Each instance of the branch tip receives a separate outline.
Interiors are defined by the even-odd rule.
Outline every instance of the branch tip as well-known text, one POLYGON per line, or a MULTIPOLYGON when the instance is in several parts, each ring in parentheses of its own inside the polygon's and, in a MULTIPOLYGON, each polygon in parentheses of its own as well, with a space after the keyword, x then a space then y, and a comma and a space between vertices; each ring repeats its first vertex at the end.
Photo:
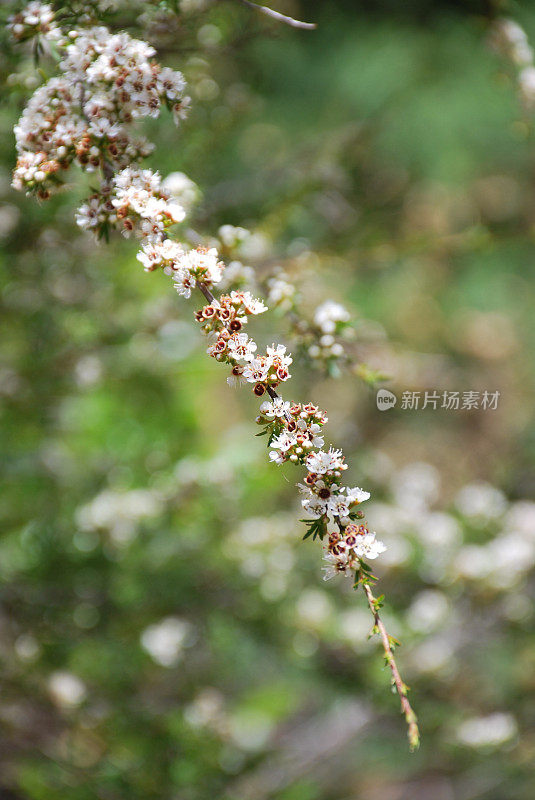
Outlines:
POLYGON ((300 21, 276 11, 266 6, 260 5, 249 0, 238 0, 242 5, 255 10, 277 21, 296 28, 306 30, 313 30, 317 27, 315 23, 311 23, 300 21))
POLYGON ((402 679, 397 666, 393 652, 392 639, 379 615, 379 604, 367 582, 360 581, 370 609, 374 618, 374 624, 371 634, 376 633, 380 634, 385 656, 385 661, 392 673, 392 684, 398 695, 401 707, 407 726, 407 733, 410 751, 413 752, 419 748, 420 742, 420 737, 417 717, 407 697, 409 688, 402 679))

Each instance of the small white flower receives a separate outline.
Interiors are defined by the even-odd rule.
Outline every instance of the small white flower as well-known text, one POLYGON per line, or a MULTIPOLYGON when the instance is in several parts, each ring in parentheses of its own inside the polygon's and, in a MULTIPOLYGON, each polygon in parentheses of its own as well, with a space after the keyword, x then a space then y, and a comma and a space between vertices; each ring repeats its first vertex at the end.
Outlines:
POLYGON ((280 451, 284 453, 284 452, 297 445, 297 438, 295 434, 288 431, 284 430, 277 437, 273 439, 270 446, 275 449, 280 451))
POLYGON ((243 372, 243 376, 247 382, 252 383, 263 382, 267 377, 271 364, 266 358, 255 358, 246 364, 243 372))
POLYGON ((288 281, 280 277, 273 278, 268 281, 268 301, 271 305, 280 307, 287 310, 292 306, 296 293, 296 289, 294 285, 288 281))
POLYGON ((324 334, 331 334, 335 332, 336 328, 336 323, 340 322, 344 323, 350 320, 350 314, 342 305, 331 300, 324 301, 324 303, 317 307, 314 316, 314 322, 324 334))
POLYGON ((380 541, 376 539, 374 531, 358 537, 358 542, 352 549, 359 558, 368 559, 375 559, 380 554, 386 551, 386 546, 380 541))
POLYGON ((330 448, 328 452, 322 450, 309 454, 306 460, 306 465, 309 471, 315 474, 324 474, 328 472, 343 470, 348 466, 344 463, 342 451, 330 448))
POLYGON ((92 197, 78 209, 75 215, 76 222, 81 228, 89 230, 95 227, 99 224, 102 207, 98 197, 92 197))
POLYGON ((193 289, 196 287, 196 279, 190 274, 188 270, 182 269, 178 269, 173 273, 174 287, 177 291, 179 295, 189 298, 193 289))
POLYGON ((162 182, 162 191, 169 195, 187 211, 191 209, 199 199, 200 195, 200 191, 196 184, 182 172, 172 172, 162 182))
POLYGON ((369 499, 370 497, 370 493, 364 490, 357 487, 350 488, 346 487, 345 490, 347 503, 351 506, 355 504, 359 504, 369 499))
POLYGON ((244 332, 235 334, 228 339, 227 347, 228 353, 230 357, 236 360, 251 361, 254 359, 254 353, 257 348, 256 343, 244 332))
POLYGON ((327 567, 323 567, 324 575, 323 579, 326 581, 340 574, 347 575, 351 567, 347 553, 341 553, 336 555, 328 552, 324 557, 324 559, 327 563, 327 567))
POLYGON ((260 300, 254 298, 249 291, 240 292, 232 291, 230 297, 232 301, 239 301, 248 314, 257 315, 266 311, 267 311, 267 306, 260 300))
POLYGON ((218 235, 222 243, 227 247, 233 248, 239 245, 251 235, 249 231, 245 228, 232 226, 227 224, 220 227, 218 233, 218 235))
POLYGON ((218 258, 218 254, 215 248, 206 249, 204 248, 197 248, 191 250, 184 254, 180 261, 180 266, 189 271, 193 275, 204 281, 208 281, 212 283, 218 283, 221 279, 225 265, 218 258))
POLYGON ((264 401, 259 408, 262 415, 269 419, 280 418, 285 417, 289 412, 291 406, 290 402, 286 401, 279 397, 278 397, 271 401, 264 401))
POLYGON ((246 383, 246 380, 243 375, 243 367, 237 365, 233 367, 231 375, 227 379, 227 384, 233 388, 235 388, 246 383))
POLYGON ((288 368, 293 361, 290 355, 286 355, 286 347, 281 344, 274 344, 270 347, 267 347, 267 354, 277 366, 277 367, 288 368))

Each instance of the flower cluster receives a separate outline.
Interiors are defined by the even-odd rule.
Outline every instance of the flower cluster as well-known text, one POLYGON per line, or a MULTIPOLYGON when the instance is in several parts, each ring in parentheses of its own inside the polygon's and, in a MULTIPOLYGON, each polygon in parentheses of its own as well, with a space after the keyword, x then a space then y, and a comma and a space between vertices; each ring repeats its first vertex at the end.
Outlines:
POLYGON ((370 493, 358 487, 339 486, 339 480, 342 473, 347 467, 341 451, 331 448, 327 451, 321 450, 309 454, 305 462, 308 472, 304 484, 298 485, 303 496, 302 505, 306 512, 320 523, 314 527, 321 539, 329 531, 326 558, 329 565, 325 577, 327 579, 337 573, 348 574, 358 572, 361 568, 363 559, 374 559, 386 549, 382 542, 376 540, 375 533, 369 531, 365 524, 355 524, 354 520, 361 520, 364 516, 356 507, 370 498, 370 493))
POLYGON ((323 334, 334 334, 340 331, 343 325, 350 320, 350 315, 346 308, 339 303, 330 300, 329 299, 316 308, 313 321, 323 334))
POLYGON ((306 457, 312 448, 322 447, 324 443, 321 428, 328 421, 325 413, 315 405, 284 402, 281 398, 277 397, 270 402, 263 403, 256 421, 265 427, 266 433, 269 433, 270 460, 278 464, 290 461, 303 464, 306 457))
POLYGON ((164 238, 166 228, 185 219, 185 210, 161 191, 161 179, 159 174, 147 169, 128 167, 116 173, 109 182, 103 182, 100 191, 92 195, 88 199, 77 211, 76 220, 80 227, 95 232, 99 237, 106 234, 110 227, 119 229, 127 236, 134 232, 145 239, 142 252, 138 257, 149 271, 172 260, 170 252, 165 248, 164 238))
POLYGON ((308 355, 313 359, 326 363, 332 363, 344 357, 344 347, 337 337, 346 335, 351 329, 349 324, 350 314, 341 304, 331 300, 327 300, 316 308, 313 320, 312 332, 314 339, 313 343, 308 346, 308 355))
POLYGON ((130 123, 141 117, 158 117, 162 103, 172 110, 178 122, 189 102, 184 96, 185 82, 181 73, 165 68, 150 59, 156 54, 151 46, 124 33, 112 34, 104 27, 93 27, 83 31, 71 31, 67 36, 59 38, 50 7, 32 3, 29 8, 11 22, 11 28, 15 36, 27 38, 32 31, 54 39, 63 52, 60 68, 62 73, 38 88, 26 107, 15 129, 18 160, 13 182, 15 189, 33 191, 44 199, 59 182, 58 172, 67 170, 74 160, 86 171, 91 172, 100 168, 108 175, 146 157, 152 150, 150 143, 132 133, 130 123))
MULTIPOLYGON (((252 383, 255 395, 260 396, 290 378, 288 368, 292 362, 291 356, 286 353, 286 347, 282 344, 269 346, 264 356, 257 354, 257 344, 242 329, 251 315, 257 315, 267 310, 262 301, 256 299, 248 292, 233 291, 228 295, 223 295, 202 308, 195 314, 195 318, 202 326, 202 331, 213 339, 207 351, 209 355, 232 366, 232 371, 228 381, 230 385, 237 385, 241 383, 252 383)), ((207 282, 203 275, 199 275, 197 279, 206 292, 207 282)))
POLYGON ((331 300, 326 300, 315 309, 312 321, 305 319, 300 306, 300 295, 294 283, 290 280, 289 276, 278 268, 274 275, 265 280, 269 304, 281 310, 287 317, 290 324, 292 338, 299 349, 314 366, 322 367, 332 374, 339 370, 340 365, 349 361, 342 340, 349 338, 353 333, 349 312, 341 304, 331 300))
MULTIPOLYGON (((218 245, 222 253, 231 260, 227 267, 221 288, 237 287, 262 292, 266 295, 269 307, 279 312, 287 324, 292 347, 314 368, 325 370, 331 377, 339 376, 343 370, 355 366, 353 357, 345 345, 355 337, 355 329, 349 312, 343 305, 330 299, 324 301, 314 310, 310 320, 302 300, 302 294, 295 279, 280 266, 271 267, 259 280, 255 270, 243 263, 243 258, 263 259, 265 255, 265 241, 262 235, 240 227, 225 225, 218 230, 218 245)), ((354 372, 361 377, 373 375, 364 365, 359 365, 360 369, 354 372)))
POLYGON ((16 41, 23 41, 41 35, 51 40, 59 40, 61 37, 61 32, 54 19, 55 15, 51 5, 33 1, 28 4, 22 11, 10 17, 8 21, 8 28, 11 34, 16 41))
POLYGON ((535 55, 533 49, 530 45, 525 31, 513 20, 502 18, 494 22, 491 30, 490 41, 495 50, 511 62, 516 71, 519 94, 523 104, 527 111, 535 110, 535 55))
POLYGON ((385 544, 376 539, 375 532, 370 532, 366 525, 361 525, 351 522, 341 531, 334 531, 329 534, 329 543, 325 557, 327 565, 324 569, 324 581, 340 574, 344 575, 353 574, 360 569, 362 560, 374 559, 386 550, 385 544))
POLYGON ((307 521, 309 532, 322 539, 328 534, 328 541, 325 557, 329 565, 326 571, 325 579, 337 574, 354 574, 360 570, 364 559, 374 559, 386 549, 383 543, 377 540, 374 533, 369 531, 365 524, 356 524, 354 520, 362 520, 363 515, 356 507, 370 498, 369 492, 357 487, 339 486, 340 477, 347 468, 341 449, 323 450, 324 441, 321 428, 327 421, 326 413, 313 404, 292 404, 277 397, 270 402, 263 402, 256 420, 269 436, 270 460, 277 464, 282 464, 288 461, 304 466, 308 471, 303 484, 297 484, 303 497, 301 502, 303 509, 313 518, 307 521))
POLYGON ((290 281, 286 275, 277 274, 267 280, 268 297, 268 301, 273 307, 278 308, 284 311, 288 311, 293 310, 296 302, 297 294, 296 286, 290 281))
MULTIPOLYGON (((261 355, 256 353, 258 345, 245 333, 231 333, 228 327, 222 327, 217 333, 217 337, 207 350, 209 355, 232 366, 231 374, 227 380, 230 386, 234 386, 244 383, 253 384, 254 395, 261 396, 267 391, 274 390, 280 383, 290 379, 288 368, 292 362, 291 356, 286 353, 286 346, 278 344, 268 347, 266 353, 261 355)), ((241 325, 239 317, 234 321, 241 325)))

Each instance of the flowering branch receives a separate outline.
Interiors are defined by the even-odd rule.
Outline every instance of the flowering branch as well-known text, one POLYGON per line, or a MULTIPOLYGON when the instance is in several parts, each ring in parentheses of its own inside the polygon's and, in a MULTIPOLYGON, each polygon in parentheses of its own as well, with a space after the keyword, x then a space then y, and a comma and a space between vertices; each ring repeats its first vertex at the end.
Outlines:
MULTIPOLYGON (((283 344, 273 344, 260 354, 257 343, 244 331, 250 317, 267 312, 267 306, 248 291, 232 291, 215 296, 212 287, 221 283, 226 267, 216 248, 199 245, 190 249, 171 237, 169 229, 186 218, 185 208, 166 193, 159 174, 139 166, 153 146, 134 137, 130 126, 137 117, 157 117, 163 104, 172 109, 178 122, 186 105, 184 76, 151 60, 155 52, 150 46, 123 33, 113 35, 103 26, 62 34, 49 7, 34 1, 10 22, 11 31, 20 40, 41 36, 53 38, 57 47, 64 51, 60 77, 53 78, 35 92, 16 127, 18 158, 12 185, 45 199, 59 183, 58 175, 76 160, 85 172, 102 172, 101 184, 76 213, 77 224, 102 238, 114 229, 141 240, 137 258, 148 272, 159 270, 172 278, 177 294, 189 299, 196 288, 207 303, 194 314, 209 342, 207 354, 231 369, 226 381, 232 386, 249 384, 255 396, 271 398, 262 402, 256 421, 268 438, 269 458, 275 465, 290 462, 305 469, 306 475, 298 487, 302 497, 301 504, 308 517, 302 520, 306 527, 304 538, 324 540, 325 580, 336 575, 357 576, 355 588, 362 585, 389 664, 408 727, 411 750, 418 745, 418 727, 393 655, 394 639, 388 635, 378 614, 381 598, 375 600, 369 585, 374 578, 366 561, 376 559, 386 548, 368 528, 359 507, 371 494, 358 487, 341 486, 341 477, 347 466, 341 449, 324 449, 323 427, 328 421, 326 413, 311 403, 287 402, 276 389, 290 378, 289 366, 294 362, 283 344)), ((325 302, 316 312, 316 324, 325 337, 347 321, 345 309, 325 302)))
MULTIPOLYGON (((305 310, 297 281, 279 266, 271 266, 265 275, 257 276, 258 268, 245 267, 240 261, 242 245, 246 245, 250 234, 246 229, 225 224, 219 229, 217 246, 232 261, 224 272, 223 287, 246 289, 255 294, 259 292, 264 295, 270 308, 276 310, 286 324, 286 335, 307 367, 324 370, 330 377, 339 377, 343 371, 350 371, 371 386, 387 377, 371 369, 349 350, 348 345, 357 341, 355 325, 348 310, 341 304, 330 299, 323 300, 314 310, 310 320, 305 310)), ((164 180, 164 186, 173 186, 173 175, 164 180)), ((265 265, 260 263, 260 269, 265 265)))
POLYGON ((276 11, 268 7, 257 4, 248 0, 236 0, 247 7, 255 10, 275 20, 296 28, 310 30, 316 29, 316 24, 300 21, 276 11))

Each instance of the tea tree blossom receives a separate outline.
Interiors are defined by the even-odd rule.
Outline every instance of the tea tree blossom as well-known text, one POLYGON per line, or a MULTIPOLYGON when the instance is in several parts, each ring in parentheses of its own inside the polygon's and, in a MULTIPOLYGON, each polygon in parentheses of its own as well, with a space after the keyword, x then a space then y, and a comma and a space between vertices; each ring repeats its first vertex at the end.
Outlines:
POLYGON ((8 21, 8 27, 13 37, 16 41, 22 41, 41 35, 51 40, 58 40, 61 36, 61 32, 54 19, 55 15, 51 5, 38 2, 30 2, 21 12, 10 17, 8 21))
MULTIPOLYGON (((192 247, 174 237, 172 229, 185 218, 185 207, 166 190, 159 174, 139 165, 151 148, 146 141, 134 138, 130 125, 139 117, 157 117, 163 104, 180 117, 185 104, 183 75, 155 63, 153 47, 124 33, 111 34, 104 26, 72 31, 58 39, 54 19, 47 7, 34 3, 9 24, 19 39, 38 35, 54 37, 63 52, 59 75, 39 88, 29 102, 15 130, 18 156, 13 185, 46 198, 72 163, 101 174, 101 185, 76 213, 77 224, 101 237, 113 229, 139 238, 138 259, 148 273, 160 270, 172 279, 175 290, 187 299, 198 289, 206 302, 193 315, 209 342, 207 353, 228 368, 228 384, 249 386, 255 396, 263 398, 256 421, 268 439, 269 459, 279 465, 290 462, 304 471, 303 483, 299 484, 305 514, 306 538, 320 539, 324 552, 326 576, 350 575, 356 588, 362 587, 374 620, 373 633, 378 633, 407 724, 411 748, 418 746, 418 727, 394 658, 395 641, 387 632, 379 615, 381 601, 372 594, 374 578, 368 565, 386 549, 367 526, 359 506, 371 496, 364 489, 341 485, 347 467, 342 450, 330 446, 326 450, 323 429, 328 420, 325 412, 313 404, 285 401, 275 390, 289 379, 293 359, 284 344, 274 342, 264 350, 244 330, 250 318, 266 312, 267 306, 247 290, 232 290, 217 297, 212 293, 223 280, 226 267, 217 247, 199 245, 192 247)), ((329 300, 318 307, 306 336, 319 337, 319 345, 336 357, 334 336, 349 322, 348 311, 329 300)), ((233 246, 247 235, 244 229, 225 226, 219 232, 222 248, 233 246)), ((289 301, 292 293, 280 284, 270 286, 273 299, 289 301)), ((153 632, 144 646, 158 654, 153 632)))
POLYGON ((343 305, 332 300, 326 300, 315 309, 312 320, 307 320, 302 312, 300 293, 287 274, 278 268, 273 275, 266 280, 266 290, 270 305, 283 313, 290 324, 290 334, 301 352, 313 366, 325 368, 328 373, 334 375, 344 366, 348 366, 351 360, 346 352, 343 341, 352 338, 354 333, 350 315, 343 305))
POLYGON ((15 188, 33 192, 44 199, 61 181, 61 176, 75 160, 87 173, 102 169, 106 177, 143 159, 152 151, 152 145, 132 131, 132 122, 141 117, 158 117, 162 105, 167 106, 178 118, 186 99, 184 95, 185 82, 181 73, 162 67, 152 60, 156 52, 151 46, 124 33, 112 34, 104 27, 91 27, 85 30, 70 31, 67 36, 60 36, 50 6, 32 3, 25 10, 11 19, 10 25, 15 37, 25 39, 39 35, 55 42, 63 57, 60 63, 61 74, 37 89, 24 111, 15 129, 18 158, 13 181, 15 188))
POLYGON ((314 322, 321 330, 325 334, 332 334, 336 331, 337 323, 343 323, 348 322, 350 318, 350 314, 342 305, 331 300, 324 301, 324 303, 317 307, 314 316, 314 322))

